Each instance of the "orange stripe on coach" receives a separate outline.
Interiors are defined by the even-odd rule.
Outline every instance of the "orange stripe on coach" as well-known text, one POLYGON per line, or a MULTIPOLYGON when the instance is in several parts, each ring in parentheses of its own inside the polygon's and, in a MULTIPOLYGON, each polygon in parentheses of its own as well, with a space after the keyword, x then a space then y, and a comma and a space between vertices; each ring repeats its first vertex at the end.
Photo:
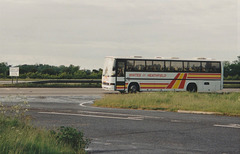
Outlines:
POLYGON ((179 78, 180 74, 181 73, 178 73, 168 86, 167 89, 171 89, 175 83, 178 78, 179 78))
POLYGON ((187 78, 190 79, 221 79, 221 74, 207 73, 189 73, 187 78))
POLYGON ((183 78, 180 84, 179 89, 183 89, 185 85, 186 79, 188 75, 189 74, 185 73, 183 78))

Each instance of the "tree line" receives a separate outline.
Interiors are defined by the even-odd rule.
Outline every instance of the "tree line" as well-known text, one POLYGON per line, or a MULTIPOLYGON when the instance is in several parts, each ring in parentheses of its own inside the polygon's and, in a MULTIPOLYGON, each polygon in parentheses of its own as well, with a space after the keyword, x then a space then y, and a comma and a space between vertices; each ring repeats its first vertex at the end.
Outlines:
POLYGON ((224 78, 227 80, 240 80, 240 56, 237 57, 238 59, 232 62, 227 61, 225 62, 224 63, 224 78))
MULTIPOLYGON (((95 70, 97 69, 89 70, 80 70, 80 66, 76 66, 72 65, 66 66, 63 65, 59 66, 53 66, 44 64, 40 64, 30 65, 25 64, 23 65, 19 65, 15 67, 19 67, 19 77, 17 78, 24 79, 28 79, 26 78, 33 79, 101 79, 102 73, 102 69, 101 69, 95 70)), ((7 64, 9 63, 3 62, 1 63, 0 64, 0 78, 11 78, 9 75, 9 68, 12 66, 7 64)))
MULTIPOLYGON (((101 79, 102 74, 102 70, 101 68, 97 70, 96 69, 90 70, 80 70, 80 66, 76 66, 72 65, 66 66, 63 65, 59 66, 53 66, 44 64, 40 64, 30 65, 25 64, 23 65, 16 66, 20 69, 20 74, 19 78, 24 79, 30 78, 31 79, 101 79)), ((240 56, 237 56, 238 59, 232 62, 226 61, 224 63, 224 79, 227 80, 240 80, 240 56)), ((3 62, 1 63, 0 64, 0 78, 11 78, 9 75, 9 67, 11 67, 12 66, 7 64, 9 63, 3 62)))

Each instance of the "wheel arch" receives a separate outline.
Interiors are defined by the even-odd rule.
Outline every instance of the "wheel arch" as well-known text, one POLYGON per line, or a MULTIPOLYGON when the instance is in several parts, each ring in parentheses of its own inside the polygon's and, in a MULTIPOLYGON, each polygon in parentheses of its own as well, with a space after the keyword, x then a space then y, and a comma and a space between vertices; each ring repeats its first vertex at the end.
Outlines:
POLYGON ((186 87, 186 91, 195 92, 199 91, 198 90, 198 86, 196 82, 189 82, 186 87))
POLYGON ((127 89, 129 93, 130 88, 132 85, 136 85, 137 87, 137 91, 140 92, 140 84, 137 82, 130 82, 128 85, 127 89))

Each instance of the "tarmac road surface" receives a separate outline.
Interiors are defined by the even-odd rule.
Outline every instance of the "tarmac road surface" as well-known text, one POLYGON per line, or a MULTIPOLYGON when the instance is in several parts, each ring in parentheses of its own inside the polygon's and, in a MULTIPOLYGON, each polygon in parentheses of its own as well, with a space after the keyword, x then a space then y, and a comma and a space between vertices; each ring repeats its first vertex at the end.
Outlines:
MULTIPOLYGON (((33 95, 40 96, 68 96, 85 95, 103 95, 109 93, 119 93, 117 92, 109 92, 104 90, 100 88, 0 88, 0 96, 3 95, 24 95, 35 96, 33 95)), ((224 89, 218 92, 240 92, 240 89, 234 88, 236 89, 227 88, 229 89, 224 89)))
POLYGON ((130 110, 121 109, 99 108, 91 106, 94 100, 101 98, 107 92, 100 89, 90 88, 40 88, 25 88, 21 89, 13 88, 0 88, 0 102, 11 105, 25 101, 28 101, 30 105, 30 111, 27 113, 32 116, 34 125, 52 129, 61 126, 72 126, 84 132, 85 136, 92 139, 92 142, 87 150, 90 153, 107 153, 111 154, 120 153, 154 153, 228 153, 240 153, 240 117, 233 117, 210 115, 203 115, 180 113, 176 113, 160 111, 152 111, 130 110))

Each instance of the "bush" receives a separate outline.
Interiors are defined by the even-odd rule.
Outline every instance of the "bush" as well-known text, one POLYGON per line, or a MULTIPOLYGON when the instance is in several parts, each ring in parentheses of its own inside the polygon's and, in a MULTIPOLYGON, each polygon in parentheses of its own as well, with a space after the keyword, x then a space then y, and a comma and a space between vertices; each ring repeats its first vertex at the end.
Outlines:
POLYGON ((84 151, 85 147, 86 149, 90 143, 90 140, 88 139, 84 139, 83 134, 82 132, 78 131, 74 128, 70 127, 66 127, 62 126, 57 130, 57 132, 53 130, 51 132, 53 136, 55 136, 58 142, 58 143, 63 144, 67 144, 71 146, 76 152, 80 152, 84 151))

